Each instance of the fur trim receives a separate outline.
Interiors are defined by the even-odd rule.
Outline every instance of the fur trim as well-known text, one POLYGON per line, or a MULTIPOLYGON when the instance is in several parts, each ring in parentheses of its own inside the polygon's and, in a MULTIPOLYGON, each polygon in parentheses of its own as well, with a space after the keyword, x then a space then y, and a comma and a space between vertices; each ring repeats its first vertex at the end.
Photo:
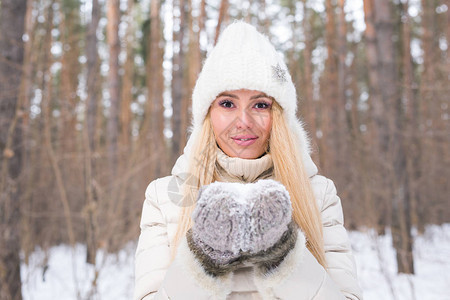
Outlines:
POLYGON ((232 279, 233 273, 231 272, 225 275, 215 277, 208 274, 204 269, 202 265, 196 257, 189 248, 187 240, 183 239, 180 244, 178 248, 178 253, 175 261, 185 269, 187 273, 191 275, 197 283, 197 284, 211 295, 212 299, 222 300, 226 300, 227 296, 232 292, 232 279))
POLYGON ((256 265, 262 275, 270 272, 278 267, 284 260, 290 251, 295 247, 298 235, 297 230, 297 225, 292 221, 288 225, 288 229, 284 232, 280 239, 274 245, 267 249, 250 256, 248 260, 256 265))
POLYGON ((264 272, 264 270, 260 270, 255 272, 254 282, 259 292, 264 300, 271 300, 276 299, 275 294, 274 296, 273 288, 282 284, 286 280, 287 280, 294 270, 303 262, 305 254, 307 250, 306 245, 306 240, 303 233, 298 229, 297 239, 294 247, 291 252, 287 254, 283 261, 274 269, 268 272, 264 272))
POLYGON ((186 238, 187 244, 191 252, 200 263, 205 272, 210 276, 215 277, 222 277, 235 270, 242 264, 244 258, 238 254, 234 254, 229 251, 223 251, 215 250, 206 244, 200 239, 195 237, 191 229, 186 233, 186 238))

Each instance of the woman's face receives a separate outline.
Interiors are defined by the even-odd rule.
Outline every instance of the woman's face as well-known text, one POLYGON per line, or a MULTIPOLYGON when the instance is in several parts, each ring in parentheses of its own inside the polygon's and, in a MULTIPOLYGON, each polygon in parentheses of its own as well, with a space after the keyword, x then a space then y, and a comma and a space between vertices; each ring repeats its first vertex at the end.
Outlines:
POLYGON ((211 122, 217 143, 224 153, 231 157, 237 157, 247 159, 253 159, 262 156, 266 151, 272 125, 272 112, 271 114, 273 99, 262 92, 242 89, 240 90, 229 91, 219 94, 211 106, 210 110, 211 122))

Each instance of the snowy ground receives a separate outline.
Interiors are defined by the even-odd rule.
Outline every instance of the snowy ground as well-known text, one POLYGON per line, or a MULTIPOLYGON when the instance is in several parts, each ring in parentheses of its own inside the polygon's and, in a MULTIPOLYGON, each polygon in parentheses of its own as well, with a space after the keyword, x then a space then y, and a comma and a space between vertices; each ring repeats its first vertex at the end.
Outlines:
MULTIPOLYGON (((415 238, 414 250, 416 276, 396 275, 395 254, 393 250, 390 235, 384 236, 377 236, 373 231, 361 232, 350 232, 350 236, 354 250, 357 264, 360 283, 366 300, 377 299, 446 300, 450 300, 450 223, 442 226, 429 226, 424 235, 415 238)), ((37 250, 31 257, 28 265, 22 265, 23 295, 25 300, 43 300, 56 299, 60 300, 83 299, 92 299, 96 300, 105 299, 132 299, 133 283, 133 262, 135 245, 131 244, 116 255, 107 255, 99 250, 97 258, 98 265, 94 268, 85 264, 85 249, 82 245, 72 249, 66 246, 53 247, 48 254, 37 250)))
POLYGON ((377 236, 373 231, 363 232, 351 232, 350 237, 356 260, 359 280, 366 300, 373 299, 420 300, 424 299, 435 300, 450 300, 450 223, 442 226, 429 226, 424 235, 415 237, 414 248, 415 275, 398 275, 396 261, 390 233, 385 236, 377 236))

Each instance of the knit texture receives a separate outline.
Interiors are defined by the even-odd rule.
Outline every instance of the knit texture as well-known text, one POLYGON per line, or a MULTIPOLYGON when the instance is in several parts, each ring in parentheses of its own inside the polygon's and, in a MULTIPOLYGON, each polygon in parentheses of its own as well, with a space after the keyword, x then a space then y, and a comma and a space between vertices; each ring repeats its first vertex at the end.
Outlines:
POLYGON ((238 21, 228 26, 221 35, 217 44, 209 54, 204 64, 193 92, 193 111, 194 125, 200 125, 203 121, 211 104, 219 93, 232 90, 245 89, 261 91, 272 97, 287 111, 295 115, 296 107, 296 91, 290 75, 281 56, 270 42, 267 37, 258 32, 252 25, 238 21))
POLYGON ((264 179, 272 175, 273 171, 273 162, 270 153, 268 153, 261 157, 256 159, 245 159, 237 157, 230 157, 224 153, 221 149, 217 149, 217 159, 216 164, 218 175, 222 181, 233 182, 253 182, 259 179, 264 179))

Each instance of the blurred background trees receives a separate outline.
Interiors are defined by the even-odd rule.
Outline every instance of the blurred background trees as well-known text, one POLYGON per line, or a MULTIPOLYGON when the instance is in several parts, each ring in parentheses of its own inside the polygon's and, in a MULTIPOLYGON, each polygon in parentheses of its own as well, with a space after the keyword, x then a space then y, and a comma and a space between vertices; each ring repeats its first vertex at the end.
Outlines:
POLYGON ((95 252, 99 247, 114 252, 138 237, 140 216, 146 186, 154 178, 167 175, 186 143, 190 118, 190 96, 203 60, 216 41, 219 31, 235 19, 242 19, 253 24, 268 36, 285 57, 297 88, 301 116, 305 121, 314 145, 313 157, 322 173, 335 181, 344 207, 347 229, 370 227, 382 232, 390 226, 397 252, 398 270, 405 273, 413 273, 411 226, 421 232, 426 224, 439 224, 450 220, 449 192, 450 142, 449 138, 450 14, 448 0, 367 0, 361 1, 327 0, 320 1, 270 0, 227 1, 181 0, 0 0, 0 171, 0 299, 17 299, 17 272, 20 250, 25 262, 35 247, 47 248, 62 243, 87 245, 87 262, 95 263, 95 252))

